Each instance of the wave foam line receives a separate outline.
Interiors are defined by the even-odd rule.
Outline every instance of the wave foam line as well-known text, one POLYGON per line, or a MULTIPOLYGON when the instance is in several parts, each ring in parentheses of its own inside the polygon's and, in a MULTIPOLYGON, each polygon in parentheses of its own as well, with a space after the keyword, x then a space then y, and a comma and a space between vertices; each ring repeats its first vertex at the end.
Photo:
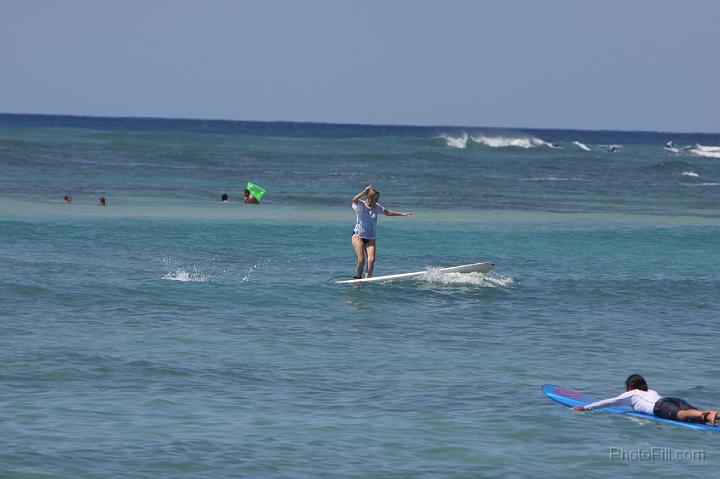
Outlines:
POLYGON ((720 146, 705 146, 698 144, 692 148, 688 151, 698 156, 713 158, 720 158, 720 146))
POLYGON ((454 136, 443 134, 438 137, 445 140, 448 147, 463 149, 467 147, 469 140, 478 145, 482 145, 493 148, 516 147, 527 149, 543 146, 551 148, 557 148, 557 144, 551 143, 536 137, 520 136, 522 137, 490 136, 483 135, 475 136, 469 136, 466 132, 459 136, 454 136))
POLYGON ((534 137, 502 137, 504 136, 493 137, 481 135, 471 137, 473 142, 494 148, 513 147, 518 147, 528 149, 540 146, 545 146, 554 148, 554 145, 541 139, 534 137))
POLYGON ((499 288, 511 286, 514 282, 512 277, 500 275, 493 273, 484 274, 479 272, 463 273, 445 273, 439 272, 439 268, 428 268, 427 273, 421 280, 431 284, 456 285, 471 285, 488 288, 499 288))

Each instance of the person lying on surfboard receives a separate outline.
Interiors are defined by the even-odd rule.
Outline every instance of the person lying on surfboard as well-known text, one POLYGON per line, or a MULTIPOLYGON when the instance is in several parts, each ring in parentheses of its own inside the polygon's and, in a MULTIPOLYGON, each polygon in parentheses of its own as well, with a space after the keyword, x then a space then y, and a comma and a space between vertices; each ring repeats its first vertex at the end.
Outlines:
POLYGON ((352 244, 357 256, 357 264, 356 275, 352 278, 357 279, 362 278, 365 261, 367 258, 366 278, 372 277, 375 260, 376 246, 376 229, 378 214, 382 213, 386 216, 409 216, 413 214, 409 212, 399 212, 388 210, 378 203, 380 192, 373 185, 368 185, 364 190, 356 194, 352 199, 352 207, 356 214, 356 223, 352 237, 352 244), (360 199, 364 194, 366 198, 364 201, 360 199))
POLYGON ((702 423, 708 422, 715 427, 720 416, 720 412, 713 410, 699 410, 682 399, 671 397, 662 397, 656 391, 649 389, 645 380, 641 375, 633 374, 626 379, 626 392, 618 396, 598 401, 582 406, 573 406, 572 410, 583 411, 618 406, 631 407, 634 411, 672 420, 702 423))

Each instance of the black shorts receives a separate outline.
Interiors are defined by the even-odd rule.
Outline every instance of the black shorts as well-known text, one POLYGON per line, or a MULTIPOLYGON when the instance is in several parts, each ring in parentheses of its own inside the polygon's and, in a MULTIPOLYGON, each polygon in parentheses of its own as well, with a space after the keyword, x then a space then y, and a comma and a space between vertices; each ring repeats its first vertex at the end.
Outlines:
MULTIPOLYGON (((363 238, 358 235, 359 237, 362 241, 364 245, 367 245, 370 241, 374 241, 372 239, 364 238, 363 238)), ((353 231, 353 236, 358 234, 354 232, 353 231)))
POLYGON ((655 403, 653 412, 655 416, 666 419, 677 420, 677 414, 679 411, 691 409, 697 409, 682 399, 671 397, 664 397, 655 403))

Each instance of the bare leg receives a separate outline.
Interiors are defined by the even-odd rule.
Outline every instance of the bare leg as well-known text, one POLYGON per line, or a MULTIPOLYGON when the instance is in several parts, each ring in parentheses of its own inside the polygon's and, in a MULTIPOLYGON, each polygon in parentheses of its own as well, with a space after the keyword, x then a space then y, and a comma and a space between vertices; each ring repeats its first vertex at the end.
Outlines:
POLYGON ((361 278, 362 276, 365 260, 365 246, 361 238, 355 233, 352 237, 352 244, 357 256, 356 278, 361 278))
POLYGON ((677 412, 677 419, 680 421, 698 422, 702 422, 703 411, 696 409, 688 409, 686 410, 681 410, 677 412))
POLYGON ((704 423, 705 421, 709 422, 713 425, 716 425, 716 421, 720 418, 720 414, 716 411, 712 410, 706 411, 702 411, 697 409, 690 409, 678 411, 677 416, 678 420, 683 421, 695 422, 704 423), (707 412, 707 415, 704 422, 703 420, 703 415, 707 412))
POLYGON ((376 244, 376 240, 372 240, 367 243, 366 247, 367 257, 367 276, 368 278, 372 277, 374 266, 375 260, 376 244))

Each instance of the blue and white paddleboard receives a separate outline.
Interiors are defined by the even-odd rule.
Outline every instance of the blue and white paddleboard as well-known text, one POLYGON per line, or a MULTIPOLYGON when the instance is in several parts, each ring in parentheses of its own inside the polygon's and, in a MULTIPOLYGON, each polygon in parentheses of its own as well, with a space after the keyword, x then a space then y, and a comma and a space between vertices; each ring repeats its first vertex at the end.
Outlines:
MULTIPOLYGON (((599 399, 580 393, 576 392, 570 389, 554 385, 543 385, 542 390, 545 395, 557 402, 569 407, 578 406, 583 406, 596 401, 599 399)), ((647 414, 636 412, 630 408, 622 407, 609 407, 592 411, 619 414, 642 418, 689 428, 693 429, 715 431, 720 432, 720 426, 715 426, 689 422, 670 420, 647 414)))

